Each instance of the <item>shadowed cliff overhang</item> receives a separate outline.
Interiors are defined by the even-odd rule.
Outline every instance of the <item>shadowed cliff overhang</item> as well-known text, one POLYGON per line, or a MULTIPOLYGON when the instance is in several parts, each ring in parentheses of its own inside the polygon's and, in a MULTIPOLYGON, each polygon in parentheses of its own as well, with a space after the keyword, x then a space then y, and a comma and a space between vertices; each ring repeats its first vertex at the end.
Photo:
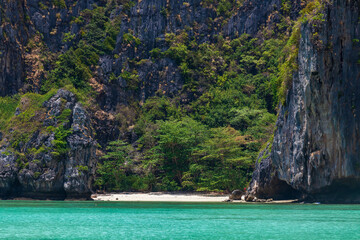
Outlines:
POLYGON ((303 200, 308 201, 317 201, 323 203, 360 203, 360 177, 351 177, 349 178, 334 180, 331 185, 311 192, 307 194, 307 197, 303 200))

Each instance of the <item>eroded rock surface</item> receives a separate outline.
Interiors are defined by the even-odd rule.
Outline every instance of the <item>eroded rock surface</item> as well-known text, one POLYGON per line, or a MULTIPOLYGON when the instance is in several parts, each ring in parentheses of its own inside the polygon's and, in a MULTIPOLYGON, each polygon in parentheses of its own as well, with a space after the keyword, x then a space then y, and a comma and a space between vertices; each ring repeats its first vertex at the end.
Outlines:
POLYGON ((68 91, 60 89, 55 95, 43 104, 46 114, 43 123, 47 130, 36 130, 31 136, 30 140, 21 144, 17 149, 6 143, 6 138, 3 142, 3 146, 0 152, 0 197, 25 197, 45 199, 85 198, 89 198, 92 192, 91 188, 95 169, 96 158, 95 154, 96 148, 96 143, 88 114, 76 99, 75 95, 68 91))
POLYGON ((318 26, 308 23, 302 24, 298 61, 299 67, 293 79, 292 87, 289 91, 285 106, 281 106, 271 151, 268 157, 264 159, 258 164, 248 193, 260 197, 264 195, 271 197, 279 194, 278 181, 284 182, 293 189, 300 192, 303 197, 312 200, 327 202, 360 202, 360 134, 359 130, 360 124, 359 114, 360 106, 359 56, 359 46, 358 41, 360 28, 358 20, 359 16, 359 1, 334 1, 327 5, 324 11, 324 21, 318 26))

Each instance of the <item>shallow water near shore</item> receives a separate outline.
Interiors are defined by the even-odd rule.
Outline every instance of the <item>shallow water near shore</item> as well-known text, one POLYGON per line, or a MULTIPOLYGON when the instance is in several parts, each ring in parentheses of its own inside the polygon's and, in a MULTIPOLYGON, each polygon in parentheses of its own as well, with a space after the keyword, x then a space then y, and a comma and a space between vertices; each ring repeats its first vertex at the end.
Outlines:
POLYGON ((46 201, 0 201, 0 239, 360 239, 360 205, 324 205, 302 204, 245 204, 223 203, 160 203, 108 202, 68 202, 46 201))

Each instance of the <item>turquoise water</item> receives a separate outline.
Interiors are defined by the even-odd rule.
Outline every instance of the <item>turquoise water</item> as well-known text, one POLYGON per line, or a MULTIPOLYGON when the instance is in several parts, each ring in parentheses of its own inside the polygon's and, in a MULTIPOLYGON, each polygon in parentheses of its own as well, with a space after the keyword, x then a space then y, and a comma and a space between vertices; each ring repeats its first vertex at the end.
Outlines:
POLYGON ((236 204, 229 203, 217 204, 152 203, 91 202, 19 201, 0 201, 0 239, 277 239, 360 239, 360 205, 312 205, 236 204))

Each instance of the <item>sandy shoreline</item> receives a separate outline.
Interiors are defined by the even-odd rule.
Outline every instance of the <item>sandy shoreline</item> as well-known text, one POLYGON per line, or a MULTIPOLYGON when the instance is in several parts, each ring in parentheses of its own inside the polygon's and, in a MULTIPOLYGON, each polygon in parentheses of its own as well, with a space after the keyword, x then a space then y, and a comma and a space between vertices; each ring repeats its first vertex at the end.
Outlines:
MULTIPOLYGON (((224 195, 193 193, 171 193, 155 192, 150 193, 118 193, 98 194, 94 194, 91 196, 93 200, 98 201, 109 201, 132 202, 192 202, 217 203, 224 202, 228 202, 229 198, 229 193, 228 195, 224 195)), ((286 204, 295 203, 299 200, 295 199, 293 200, 282 200, 266 202, 261 202, 267 204, 286 204)), ((257 204, 260 202, 247 202, 240 200, 234 200, 233 203, 240 203, 257 204)))
POLYGON ((98 201, 109 201, 132 202, 174 202, 205 203, 216 203, 227 202, 238 203, 257 204, 261 203, 268 204, 274 203, 275 204, 280 204, 299 203, 298 199, 286 200, 281 200, 267 201, 265 200, 248 202, 241 200, 229 200, 230 194, 218 194, 214 193, 210 194, 200 193, 184 193, 152 192, 148 193, 134 192, 124 192, 120 193, 114 193, 96 194, 92 194, 90 199, 89 198, 69 199, 40 199, 32 198, 20 197, 5 199, 0 199, 1 200, 8 200, 31 201, 36 201, 40 200, 47 201, 86 201, 91 200, 98 201))
POLYGON ((169 193, 111 193, 107 194, 96 194, 92 195, 93 200, 98 201, 115 201, 148 202, 223 202, 228 199, 229 199, 229 195, 221 195, 201 194, 169 193))

